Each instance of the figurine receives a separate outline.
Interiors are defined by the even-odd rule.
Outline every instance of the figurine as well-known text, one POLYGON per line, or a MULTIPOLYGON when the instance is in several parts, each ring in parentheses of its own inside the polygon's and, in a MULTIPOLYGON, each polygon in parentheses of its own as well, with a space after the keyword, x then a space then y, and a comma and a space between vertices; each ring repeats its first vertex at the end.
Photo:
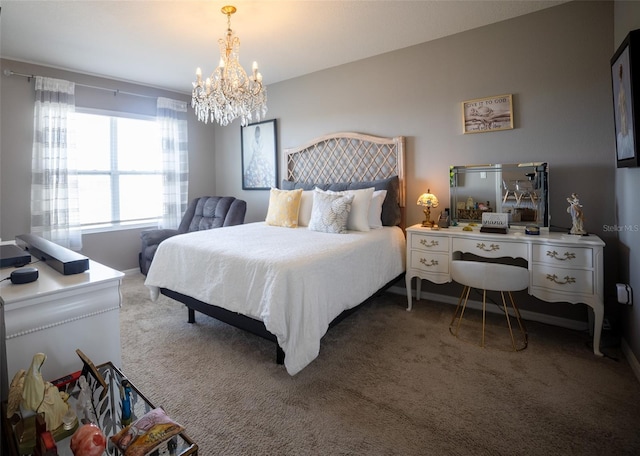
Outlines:
POLYGON ((104 434, 96 424, 90 423, 81 426, 73 435, 70 442, 70 448, 74 456, 102 456, 105 450, 107 442, 104 434))
POLYGON ((76 410, 80 421, 85 424, 90 423, 96 423, 97 419, 95 415, 92 400, 92 394, 88 383, 85 376, 81 375, 78 380, 78 382, 80 389, 76 402, 76 410))
POLYGON ((584 215, 582 210, 582 206, 579 202, 578 195, 572 192, 571 197, 567 198, 569 205, 567 212, 571 214, 572 220, 572 227, 569 234, 580 235, 585 235, 588 233, 583 229, 584 215))
POLYGON ((122 425, 125 426, 131 424, 132 420, 131 399, 131 385, 128 380, 124 379, 122 382, 122 389, 123 387, 122 396, 122 425))
POLYGON ((7 417, 8 419, 12 418, 14 414, 18 413, 20 408, 20 404, 22 401, 22 396, 24 385, 24 380, 26 373, 25 369, 20 369, 14 376, 10 384, 8 397, 7 410, 7 417))
POLYGON ((42 353, 37 353, 33 358, 31 365, 29 369, 24 376, 21 405, 24 409, 44 414, 46 425, 48 430, 53 431, 63 424, 62 418, 68 412, 69 406, 66 401, 68 394, 61 392, 52 384, 43 380, 41 370, 42 366, 46 360, 46 355, 42 353))

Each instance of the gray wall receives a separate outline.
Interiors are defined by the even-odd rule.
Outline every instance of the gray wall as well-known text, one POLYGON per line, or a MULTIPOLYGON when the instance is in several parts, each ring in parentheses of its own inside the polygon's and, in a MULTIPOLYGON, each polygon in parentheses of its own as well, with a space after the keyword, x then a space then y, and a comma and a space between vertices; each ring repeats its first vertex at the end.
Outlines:
MULTIPOLYGON (((623 336, 626 343, 635 358, 634 368, 640 377, 640 367, 637 362, 640 357, 640 309, 638 305, 640 301, 640 232, 634 229, 619 231, 620 248, 619 253, 619 282, 629 283, 635 292, 635 305, 631 307, 625 307, 620 310, 620 323, 623 329, 623 336)), ((638 195, 640 195, 640 167, 631 169, 617 169, 616 174, 615 201, 617 218, 616 224, 622 227, 626 226, 634 228, 640 226, 640 212, 638 208, 638 195)), ((612 53, 617 49, 629 31, 640 28, 640 2, 623 1, 615 3, 615 39, 612 53)))
MULTIPOLYGON (((605 276, 607 299, 611 299, 617 275, 617 235, 603 230, 603 225, 614 224, 616 219, 614 179, 616 175, 610 73, 611 44, 613 40, 613 2, 572 2, 506 21, 268 86, 269 104, 268 117, 278 120, 280 150, 302 144, 322 134, 340 131, 354 131, 385 136, 404 135, 407 139, 407 225, 419 223, 424 215, 415 203, 419 195, 428 189, 445 202, 449 194, 449 165, 545 161, 550 164, 550 209, 553 225, 570 228, 566 199, 572 192, 578 193, 586 213, 585 229, 605 239, 605 276), (461 121, 461 101, 508 93, 513 94, 515 128, 511 130, 463 135, 461 121)), ((247 221, 264 220, 268 202, 268 191, 242 191, 240 177, 240 129, 238 123, 228 127, 216 127, 216 185, 219 193, 239 194, 248 201, 247 221)), ((536 302, 525 308, 587 321, 586 306, 536 302)), ((423 288, 435 293, 458 292, 454 288, 423 282, 423 288)))
MULTIPOLYGON (((30 204, 31 158, 33 131, 33 112, 35 99, 34 82, 18 76, 7 76, 2 72, 0 76, 0 237, 4 240, 12 240, 17 235, 28 233, 30 228, 30 204)), ((190 102, 190 96, 152 88, 3 59, 0 63, 1 70, 8 69, 17 73, 56 77, 87 85, 112 88, 143 95, 147 95, 152 98, 135 97, 123 94, 115 96, 113 92, 97 90, 78 86, 76 90, 76 105, 117 111, 124 110, 146 114, 155 115, 156 97, 163 96, 190 102)), ((214 129, 197 121, 189 108, 189 166, 190 170, 189 197, 215 194, 215 178, 214 129)), ((83 246, 82 253, 99 262, 119 270, 129 270, 137 267, 137 256, 140 249, 140 229, 126 230, 83 235, 83 246)))

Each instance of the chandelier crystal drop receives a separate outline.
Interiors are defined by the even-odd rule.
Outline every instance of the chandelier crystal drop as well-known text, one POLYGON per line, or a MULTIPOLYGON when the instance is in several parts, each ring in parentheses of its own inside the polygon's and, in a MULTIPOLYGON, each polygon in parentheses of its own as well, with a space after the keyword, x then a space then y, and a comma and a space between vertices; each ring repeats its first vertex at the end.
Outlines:
POLYGON ((227 15, 227 30, 226 37, 219 39, 220 53, 221 57, 218 66, 208 79, 203 82, 201 68, 196 69, 196 82, 193 82, 192 105, 199 121, 208 123, 209 119, 225 126, 237 118, 241 118, 241 125, 245 126, 254 121, 259 121, 266 116, 267 108, 267 102, 266 90, 262 82, 262 76, 258 69, 257 63, 253 61, 252 72, 249 77, 240 64, 239 59, 240 40, 231 29, 230 18, 236 11, 235 6, 224 6, 221 10, 223 14, 227 15))

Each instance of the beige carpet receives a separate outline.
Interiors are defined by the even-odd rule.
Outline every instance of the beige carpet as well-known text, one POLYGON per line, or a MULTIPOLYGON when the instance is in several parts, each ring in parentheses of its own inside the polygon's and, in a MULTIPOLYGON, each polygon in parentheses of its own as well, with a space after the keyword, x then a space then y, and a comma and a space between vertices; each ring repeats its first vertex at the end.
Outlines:
POLYGON ((596 358, 588 348, 589 335, 529 322, 530 347, 519 353, 483 348, 455 339, 447 330, 453 306, 421 300, 410 313, 405 310, 407 297, 386 293, 335 327, 323 338, 319 357, 299 374, 291 378, 282 366, 276 365, 274 344, 197 313, 198 324, 187 324, 187 308, 163 296, 157 303, 150 302, 141 274, 124 278, 121 323, 124 373, 149 399, 187 427, 187 432, 199 445, 201 456, 224 455, 640 455, 640 384, 617 348, 605 349, 612 358, 596 358))

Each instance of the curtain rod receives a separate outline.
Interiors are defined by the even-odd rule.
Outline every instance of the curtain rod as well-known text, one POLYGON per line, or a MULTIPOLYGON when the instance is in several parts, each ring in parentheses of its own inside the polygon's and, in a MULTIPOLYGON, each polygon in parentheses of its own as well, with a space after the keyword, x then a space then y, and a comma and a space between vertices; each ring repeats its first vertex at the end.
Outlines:
MULTIPOLYGON (((124 91, 117 89, 112 89, 104 87, 97 86, 79 83, 75 83, 75 85, 87 88, 112 92, 116 96, 120 94, 140 97, 145 98, 156 99, 159 97, 153 96, 145 95, 124 91)), ((36 77, 36 75, 19 73, 13 71, 5 68, 4 73, 5 76, 15 76, 24 77, 30 80, 36 77)))

